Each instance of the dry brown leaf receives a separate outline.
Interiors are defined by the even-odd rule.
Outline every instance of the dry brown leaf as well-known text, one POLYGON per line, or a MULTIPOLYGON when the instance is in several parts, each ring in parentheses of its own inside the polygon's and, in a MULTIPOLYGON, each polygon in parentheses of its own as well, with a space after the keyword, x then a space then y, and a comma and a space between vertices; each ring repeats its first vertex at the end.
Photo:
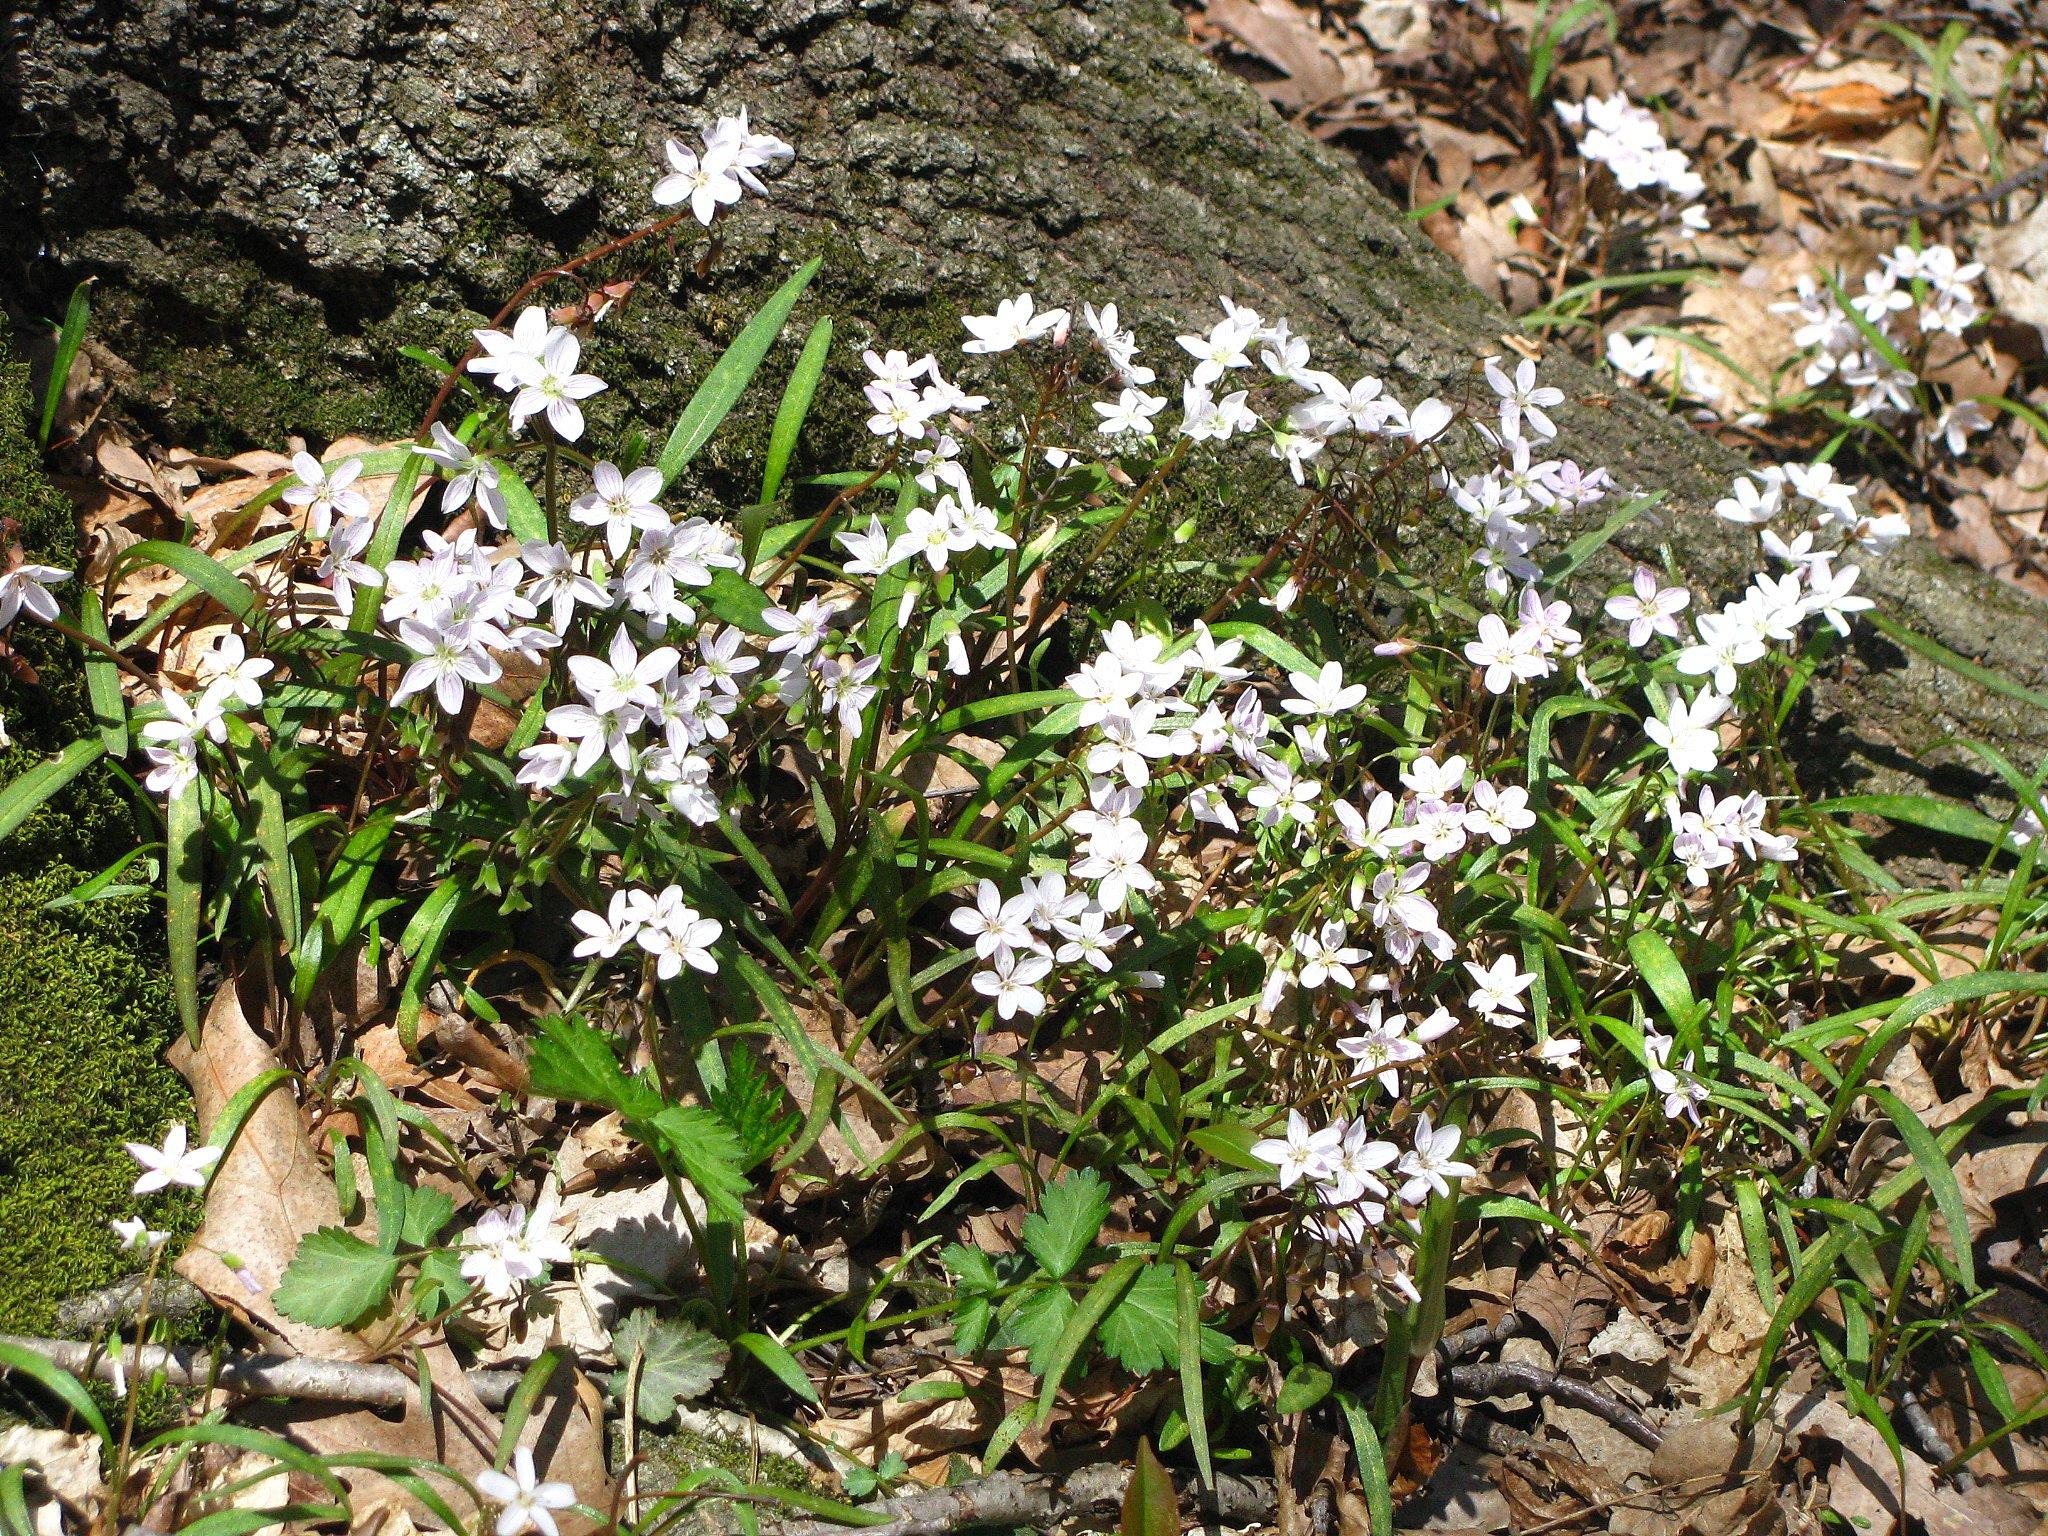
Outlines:
POLYGON ((1918 112, 1922 106, 1917 97, 1893 97, 1871 82, 1851 80, 1792 95, 1783 106, 1767 116, 1759 126, 1763 133, 1782 138, 1845 137, 1881 132, 1901 120, 1918 112))
POLYGON ((1738 1216, 1730 1210, 1714 1233, 1715 1267, 1711 1285, 1692 1334, 1681 1353, 1679 1363, 1695 1400, 1709 1407, 1727 1401, 1749 1381, 1770 1322, 1771 1310, 1758 1295, 1738 1216))
POLYGON ((1378 80, 1377 64, 1363 46, 1339 50, 1321 29, 1313 13, 1287 0, 1209 0, 1206 13, 1211 21, 1257 58, 1282 74, 1283 80, 1258 84, 1262 93, 1286 111, 1299 112, 1372 89, 1378 80))
POLYGON ((2048 1188, 2048 1124, 2033 1124, 1996 1140, 1980 1135, 1973 1137, 1966 1152, 1954 1164, 1970 1225, 1973 1241, 1998 1224, 1995 1203, 2023 1192, 2048 1188))
MULTIPOLYGON (((343 1330, 311 1327, 282 1315, 273 1294, 303 1234, 343 1222, 332 1181, 315 1156, 289 1090, 280 1087, 260 1101, 211 1178, 201 1230, 175 1267, 224 1309, 299 1353, 328 1359, 363 1360, 375 1355, 367 1341, 343 1330)), ((447 1464, 470 1478, 494 1462, 501 1427, 470 1388, 461 1365, 443 1341, 429 1338, 415 1356, 434 1377, 434 1412, 429 1416, 415 1397, 396 1419, 365 1409, 294 1403, 253 1404, 244 1417, 291 1436, 317 1454, 370 1449, 447 1464)), ((278 1067, 277 1058, 250 1022, 262 1013, 262 994, 253 983, 229 983, 218 992, 207 1010, 198 1044, 180 1040, 172 1049, 172 1062, 192 1086, 200 1135, 208 1135, 236 1090, 278 1067)), ((585 1502, 602 1509, 608 1503, 610 1483, 603 1455, 601 1400, 573 1367, 565 1367, 541 1394, 523 1438, 549 1476, 571 1483, 585 1502)), ((392 1486, 376 1474, 353 1468, 343 1475, 350 1486, 389 1495, 392 1486)), ((564 1529, 590 1530, 590 1521, 575 1521, 564 1529)))
POLYGON ((1928 1536, 2031 1536, 2039 1521, 2031 1507, 2014 1493, 1983 1483, 1964 1492, 1934 1478, 1931 1466, 1910 1450, 1903 1451, 1904 1472, 1880 1432, 1833 1398, 1808 1399, 1788 1420, 1788 1433, 1824 1439, 1839 1457, 1829 1476, 1829 1508, 1860 1536, 1892 1536, 1906 1529, 1908 1516, 1928 1536))

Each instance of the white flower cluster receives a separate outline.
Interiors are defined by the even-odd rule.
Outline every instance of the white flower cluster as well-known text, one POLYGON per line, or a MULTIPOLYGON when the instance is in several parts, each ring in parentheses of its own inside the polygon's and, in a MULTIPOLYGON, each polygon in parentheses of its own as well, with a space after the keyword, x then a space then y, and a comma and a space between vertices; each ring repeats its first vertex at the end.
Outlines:
POLYGON ((606 912, 578 911, 570 921, 583 936, 573 950, 576 958, 614 959, 628 944, 636 944, 655 961, 657 976, 664 981, 676 978, 685 967, 712 974, 720 968, 711 947, 722 937, 723 923, 703 916, 685 901, 682 888, 671 885, 656 895, 640 888, 614 891, 606 912))
POLYGON ((195 697, 167 688, 159 689, 160 716, 143 722, 138 733, 144 755, 152 765, 144 781, 151 791, 174 797, 197 778, 205 742, 219 747, 227 741, 227 715, 240 710, 260 708, 264 700, 262 680, 273 671, 273 662, 250 654, 238 633, 222 635, 202 657, 198 666, 205 685, 195 697))
MULTIPOLYGON (((1837 381, 1851 391, 1849 412, 1856 417, 1890 421, 1919 413, 1919 376, 1905 364, 1905 349, 1914 341, 1897 330, 1898 317, 1911 312, 1921 344, 1938 334, 1960 337, 1983 316, 1975 286, 1984 269, 1979 262, 1963 262, 1951 245, 1937 244, 1918 249, 1901 243, 1863 275, 1861 291, 1849 296, 1845 310, 1836 286, 1801 275, 1793 299, 1770 306, 1774 312, 1795 317, 1794 343, 1811 353, 1802 377, 1809 388, 1837 381), (1881 346, 1857 323, 1859 319, 1884 341, 1881 346)), ((1955 401, 1928 432, 1929 440, 1943 442, 1953 456, 1963 453, 1969 436, 1990 426, 1990 420, 1974 400, 1955 401)))
POLYGON ((1587 158, 1607 166, 1625 191, 1663 190, 1683 229, 1696 233, 1707 229, 1706 211, 1697 203, 1705 190, 1705 181, 1692 167, 1688 155, 1667 142, 1657 117, 1618 92, 1606 97, 1589 97, 1578 103, 1559 101, 1554 104, 1559 118, 1579 133, 1579 149, 1587 158))
POLYGON ((694 216, 708 228, 720 208, 737 203, 745 190, 762 194, 767 190, 756 173, 794 156, 794 148, 780 138, 752 130, 745 109, 735 115, 720 117, 701 133, 702 151, 693 151, 671 138, 664 145, 670 171, 656 182, 651 198, 659 206, 673 206, 687 201, 694 216))

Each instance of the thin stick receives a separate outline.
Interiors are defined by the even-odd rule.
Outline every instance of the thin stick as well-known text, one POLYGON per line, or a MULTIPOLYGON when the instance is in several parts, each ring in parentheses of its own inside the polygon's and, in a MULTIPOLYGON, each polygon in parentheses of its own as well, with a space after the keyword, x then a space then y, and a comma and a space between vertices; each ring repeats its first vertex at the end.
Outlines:
POLYGON ((1529 1365, 1500 1362, 1452 1366, 1439 1377, 1447 1391, 1460 1399, 1477 1400, 1518 1393, 1547 1397, 1596 1416, 1650 1450, 1659 1449, 1664 1434, 1637 1411, 1594 1385, 1529 1365))
POLYGON ((1916 203, 1898 209, 1866 208, 1861 215, 1862 222, 1869 227, 1889 227, 1907 224, 1917 219, 1944 219, 1978 205, 1995 201, 2032 185, 2048 177, 2048 157, 2027 168, 1979 190, 1941 201, 1916 203))

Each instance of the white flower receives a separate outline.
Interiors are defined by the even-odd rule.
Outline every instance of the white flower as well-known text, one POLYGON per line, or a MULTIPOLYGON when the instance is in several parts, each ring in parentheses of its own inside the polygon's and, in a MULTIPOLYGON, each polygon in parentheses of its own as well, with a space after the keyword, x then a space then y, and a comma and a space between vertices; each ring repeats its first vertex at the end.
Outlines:
POLYGON ((1969 436, 1988 430, 1993 424, 1991 417, 1975 399, 1966 398, 1954 402, 1945 409, 1935 425, 1932 435, 1944 443, 1950 455, 1960 457, 1965 453, 1969 436))
POLYGON ((1409 411, 1407 434, 1417 444, 1430 442, 1444 432, 1456 417, 1451 407, 1435 397, 1427 397, 1409 411))
POLYGON ((109 1226, 124 1250, 145 1254, 152 1252, 167 1240, 168 1232, 148 1228, 145 1222, 138 1218, 116 1218, 109 1221, 109 1226))
MULTIPOLYGON (((314 539, 326 539, 334 522, 364 517, 370 512, 367 497, 353 486, 362 471, 362 460, 352 457, 330 467, 303 451, 293 455, 292 465, 299 482, 280 493, 285 503, 306 508, 306 533, 314 539)), ((4 598, 0 598, 0 613, 5 613, 4 598)))
POLYGON ((1255 328, 1244 325, 1239 315, 1233 314, 1216 323, 1206 335, 1187 334, 1177 337, 1178 344, 1198 361, 1190 377, 1194 385, 1207 387, 1220 379, 1225 371, 1248 367, 1251 361, 1246 351, 1256 337, 1255 328))
POLYGON ((1167 397, 1150 395, 1135 387, 1124 387, 1115 403, 1093 402, 1092 409, 1103 418, 1097 429, 1100 434, 1110 436, 1129 434, 1142 436, 1152 432, 1152 420, 1165 406, 1167 397))
POLYGON ((1717 502, 1714 509, 1717 515, 1727 521, 1741 525, 1755 525, 1766 523, 1782 509, 1782 490, 1779 481, 1763 482, 1742 476, 1732 483, 1732 495, 1717 502))
POLYGON ((1001 1019, 1008 1020, 1020 1011, 1034 1017, 1043 1012, 1046 1000, 1038 985, 1050 972, 1051 962, 1045 955, 1006 949, 998 949, 990 959, 992 969, 977 972, 972 979, 973 990, 992 999, 996 1012, 1001 1019))
POLYGON ((774 607, 764 608, 762 620, 779 633, 766 643, 765 650, 771 654, 784 653, 796 658, 808 657, 822 644, 833 618, 840 610, 842 604, 808 597, 794 613, 774 607))
POLYGON ((742 108, 737 114, 722 116, 701 133, 706 155, 729 157, 737 177, 747 188, 757 193, 766 193, 766 188, 753 173, 777 162, 794 158, 795 150, 791 145, 773 134, 752 131, 747 109, 742 108))
POLYGON ((1666 752, 1674 772, 1680 777, 1712 772, 1718 760, 1719 738, 1716 723, 1727 713, 1732 700, 1708 688, 1689 702, 1676 696, 1667 704, 1665 717, 1644 721, 1645 734, 1666 752))
POLYGON ((608 387, 604 381, 593 375, 577 372, 581 344, 574 335, 564 330, 550 340, 538 358, 518 358, 510 369, 519 387, 510 405, 511 421, 515 431, 534 415, 544 413, 552 430, 564 441, 572 442, 581 437, 585 421, 579 403, 608 387))
POLYGON ((1476 1172, 1475 1167, 1455 1159, 1461 1137, 1454 1126, 1435 1127, 1429 1113, 1418 1115, 1411 1151, 1401 1157, 1398 1170, 1407 1177, 1399 1191, 1400 1198, 1407 1203, 1418 1203, 1427 1193, 1449 1196, 1448 1178, 1468 1176, 1476 1172))
POLYGON ((1653 635, 1660 634, 1674 639, 1679 633, 1675 615, 1688 606, 1691 599, 1690 591, 1683 587, 1662 587, 1654 571, 1639 565, 1632 576, 1632 592, 1608 599, 1604 609, 1610 617, 1629 625, 1628 644, 1639 650, 1653 635))
POLYGON ((1550 663, 1539 650, 1530 631, 1523 627, 1511 633, 1498 615, 1486 614, 1481 617, 1476 638, 1464 646, 1464 654, 1474 665, 1484 668, 1483 683, 1488 692, 1498 694, 1507 692, 1519 681, 1546 676, 1551 669, 1550 663))
POLYGON ((978 883, 975 905, 957 908, 950 916, 951 927, 973 940, 976 956, 987 958, 1003 951, 1033 948, 1036 942, 1032 932, 1033 902, 1022 894, 1005 899, 994 882, 984 878, 978 883))
POLYGON ((1848 614, 1874 607, 1873 599, 1853 594, 1853 589, 1860 575, 1860 567, 1852 564, 1835 571, 1825 559, 1805 567, 1810 590, 1805 600, 1806 611, 1824 618, 1838 634, 1846 636, 1849 632, 1848 614))
POLYGON ((1057 308, 1035 313, 1034 297, 1028 292, 1000 302, 993 316, 963 316, 963 325, 973 338, 963 344, 962 351, 971 354, 991 354, 1007 351, 1021 344, 1055 333, 1063 334, 1070 318, 1067 310, 1057 308))
POLYGON ((427 625, 408 618, 399 624, 399 638, 419 656, 406 670, 391 698, 394 705, 431 688, 443 712, 453 716, 464 707, 467 684, 486 685, 502 675, 501 666, 480 643, 468 624, 427 625))
POLYGON ((59 607, 47 588, 70 579, 71 573, 56 567, 32 563, 24 563, 0 574, 0 631, 10 626, 19 613, 25 612, 32 618, 45 623, 53 622, 58 617, 59 607))
POLYGON ((443 424, 436 421, 431 428, 435 446, 418 450, 451 477, 443 493, 443 512, 451 516, 463 510, 473 497, 493 527, 503 529, 507 527, 508 510, 506 501, 499 488, 499 468, 492 460, 478 456, 443 424))
POLYGON ((1557 436, 1557 430, 1544 409, 1563 403, 1565 396, 1560 388, 1536 385, 1536 363, 1527 357, 1520 360, 1511 379, 1500 366, 1498 356, 1485 359, 1484 370, 1489 384, 1500 398, 1500 409, 1503 435, 1512 438, 1520 435, 1520 427, 1525 420, 1539 438, 1548 439, 1557 436))
POLYGON ((468 371, 491 378, 503 390, 510 392, 519 388, 518 371, 523 364, 537 361, 550 342, 566 332, 565 328, 552 325, 545 310, 538 306, 528 306, 521 312, 510 333, 489 329, 477 329, 472 332, 483 354, 469 362, 468 371))
POLYGON ((1694 620, 1699 642, 1679 651, 1674 661, 1678 671, 1689 676, 1711 676, 1713 687, 1720 692, 1732 694, 1736 688, 1739 669, 1763 657, 1768 649, 1754 626, 1731 613, 1701 613, 1694 620))
POLYGON ((742 195, 736 157, 730 149, 707 149, 700 155, 671 138, 665 142, 665 154, 671 170, 656 182, 651 198, 659 206, 671 206, 687 201, 700 224, 709 226, 720 207, 737 203, 742 195))
POLYGON ((1463 965, 1476 984, 1468 999, 1470 1009, 1495 1024, 1510 1028, 1526 1010, 1521 995, 1531 987, 1536 979, 1534 973, 1521 972, 1511 957, 1503 955, 1487 966, 1468 959, 1463 965))
POLYGON ((1502 847, 1511 842, 1515 834, 1534 825, 1537 817, 1527 806, 1527 791, 1519 786, 1500 788, 1483 781, 1474 786, 1471 800, 1464 813, 1463 824, 1469 832, 1487 837, 1502 847))
POLYGON ((513 1453, 513 1476, 492 1468, 477 1474, 477 1490, 487 1499, 502 1506, 495 1526, 496 1536, 518 1536, 531 1529, 545 1536, 560 1536, 552 1511, 569 1507, 575 1503, 574 1489, 565 1482, 538 1480, 531 1448, 521 1445, 513 1453))
POLYGON ((826 657, 819 664, 819 684, 821 708, 836 712, 843 730, 856 735, 863 729, 862 712, 880 691, 878 686, 868 681, 880 667, 882 658, 877 655, 852 660, 838 657, 826 657))
POLYGON ((260 680, 272 671, 274 664, 267 659, 249 656, 240 636, 231 632, 220 637, 199 662, 201 674, 207 678, 206 694, 217 700, 232 699, 249 708, 261 707, 263 692, 260 680))
POLYGON ((1330 981, 1345 989, 1353 988, 1356 979, 1351 968, 1364 963, 1367 952, 1349 945, 1347 927, 1340 921, 1323 922, 1318 929, 1299 931, 1292 942, 1301 962, 1297 975, 1300 986, 1311 991, 1330 981))
POLYGON ((1282 708, 1290 713, 1314 716, 1332 716, 1354 710, 1367 697, 1368 687, 1362 683, 1346 685, 1339 662, 1328 661, 1314 674, 1290 672, 1288 681, 1295 694, 1282 701, 1282 708))
POLYGON ((654 501, 663 488, 660 470, 647 466, 624 475, 615 464, 600 459, 591 469, 592 489, 572 502, 568 513, 572 521, 603 530, 607 546, 614 560, 622 559, 637 530, 668 530, 671 519, 654 501))
POLYGON ((1619 372, 1632 379, 1642 379, 1654 372, 1659 364, 1654 337, 1645 336, 1632 340, 1624 333, 1617 331, 1608 335, 1605 351, 1607 362, 1619 372))
POLYGON ((1333 1171, 1335 1156, 1342 1142, 1344 1127, 1333 1124, 1311 1133, 1300 1111, 1289 1110, 1284 1137, 1262 1139, 1251 1146, 1252 1155, 1272 1164, 1278 1170, 1280 1187, 1285 1190, 1305 1178, 1317 1183, 1327 1179, 1333 1171))
POLYGON ((1319 1192, 1334 1204, 1347 1207, 1364 1201, 1363 1219, 1370 1225, 1377 1225, 1384 1217, 1383 1200, 1389 1190, 1377 1173, 1395 1162, 1400 1150, 1391 1142, 1373 1139, 1365 1122, 1359 1119, 1343 1129, 1343 1135, 1329 1158, 1329 1172, 1319 1183, 1319 1192))
POLYGON ((656 975, 663 980, 673 980, 685 966, 711 975, 720 969, 710 947, 723 933, 723 923, 703 916, 683 901, 680 887, 670 886, 651 900, 643 895, 635 910, 640 924, 634 940, 656 960, 656 975))
POLYGON ((614 893, 605 914, 583 909, 571 914, 571 924, 583 935, 572 952, 576 958, 612 959, 637 936, 640 924, 635 916, 636 904, 633 893, 620 889, 614 893))
POLYGON ((132 1142, 123 1145, 144 1171, 132 1186, 131 1194, 141 1196, 174 1186, 197 1190, 205 1188, 208 1170, 221 1158, 221 1149, 213 1146, 189 1146, 186 1126, 180 1121, 170 1127, 160 1148, 132 1142))

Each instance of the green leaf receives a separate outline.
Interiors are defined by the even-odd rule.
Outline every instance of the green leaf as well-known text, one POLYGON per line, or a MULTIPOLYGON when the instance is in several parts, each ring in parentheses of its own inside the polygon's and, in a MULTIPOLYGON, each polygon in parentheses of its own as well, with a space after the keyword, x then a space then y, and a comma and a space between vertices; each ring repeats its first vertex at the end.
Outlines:
POLYGON ((1628 952, 1637 969, 1675 1026, 1688 1026, 1698 1010, 1684 967, 1667 941, 1653 931, 1641 929, 1630 934, 1627 943, 1628 952))
POLYGON ((1814 802, 1807 809, 1813 813, 1836 813, 1859 812, 1881 816, 1885 819, 1996 847, 2005 845, 2008 830, 2004 823, 1964 805, 1923 795, 1893 794, 1862 794, 1836 797, 1814 802))
POLYGON ((1040 1210, 1024 1217, 1021 1242, 1048 1276, 1060 1280, 1069 1275, 1093 1243, 1109 1213, 1110 1195, 1106 1182, 1091 1169, 1069 1170, 1059 1181, 1043 1188, 1040 1210))
POLYGON ((187 1039, 197 1043, 200 1027, 197 965, 206 836, 199 800, 200 785, 195 779, 170 798, 166 807, 166 848, 165 863, 167 946, 175 998, 187 1039))
POLYGON ((1880 1105, 1897 1130, 1920 1171, 1947 1226, 1955 1255, 1958 1276, 1967 1290, 1974 1292, 1977 1288, 1970 1224, 1962 1193, 1951 1164, 1925 1123, 1889 1089, 1873 1085, 1864 1090, 1880 1105))
POLYGON ((1180 1377, 1183 1413, 1189 1427, 1191 1445, 1204 1488, 1214 1488, 1214 1476, 1205 1405, 1205 1390, 1202 1367, 1201 1285, 1185 1260, 1174 1259, 1177 1367, 1180 1377))
POLYGON ((146 540, 129 547, 117 558, 105 582, 110 588, 118 585, 122 577, 143 566, 155 564, 174 571, 215 600, 233 616, 247 623, 254 619, 258 602, 256 592, 216 559, 192 547, 167 540, 146 540))
POLYGON ((795 1357, 778 1341, 764 1333, 748 1332, 736 1335, 732 1342, 749 1353, 801 1399, 812 1404, 820 1402, 817 1391, 795 1357))
POLYGON ((22 772, 0 790, 0 840, 9 836, 38 808, 105 754, 105 744, 102 740, 80 739, 69 744, 56 756, 22 772))
POLYGON ((701 1397, 721 1378, 729 1359, 728 1347, 714 1335, 690 1323, 674 1319, 660 1319, 650 1310, 638 1309, 613 1334, 613 1353, 627 1366, 609 1376, 608 1384, 614 1396, 623 1402, 630 1377, 630 1364, 636 1351, 641 1359, 634 1405, 640 1419, 651 1424, 665 1424, 674 1418, 679 1404, 701 1397))
POLYGON ((75 286, 68 301, 65 317, 58 331, 38 427, 37 441, 38 447, 47 447, 57 413, 73 364, 82 345, 90 314, 89 290, 96 279, 88 277, 75 286))
POLYGON ((711 1219, 736 1223, 745 1220, 743 1198, 752 1188, 746 1176, 747 1151, 728 1125, 713 1111, 697 1106, 667 1105, 645 1120, 659 1148, 677 1163, 704 1201, 711 1219))
POLYGON ((1038 1410, 1041 1417, 1050 1413, 1063 1380, 1082 1354, 1104 1317, 1113 1309, 1146 1266, 1148 1260, 1137 1254, 1117 1260, 1090 1288, 1074 1311, 1042 1373, 1038 1410))
MULTIPOLYGON (((121 687, 120 669, 109 655, 87 647, 82 653, 81 663, 87 685, 90 705, 108 755, 118 761, 128 756, 129 738, 126 700, 121 687)), ((111 642, 98 589, 89 585, 81 589, 78 600, 78 621, 80 632, 110 648, 111 642)))
POLYGON ((288 1317, 310 1326, 346 1328, 387 1301, 398 1272, 399 1259, 340 1227, 325 1227, 304 1237, 274 1294, 275 1305, 288 1317))
POLYGON ((397 1213, 397 1235, 401 1242, 416 1247, 423 1247, 432 1242, 453 1215, 454 1201, 447 1193, 431 1185, 401 1186, 395 1186, 404 1209, 397 1213))
POLYGON ((795 303, 821 266, 821 258, 814 258, 787 280, 743 329, 705 377, 682 412, 657 461, 664 488, 693 459, 741 397, 781 331, 795 303))
POLYGON ((1155 1264, 1143 1270, 1102 1322, 1098 1340, 1103 1350, 1126 1370, 1141 1375, 1163 1369, 1176 1354, 1179 1344, 1176 1290, 1172 1269, 1155 1264))
POLYGON ((833 322, 829 316, 815 322, 787 384, 771 430, 759 500, 762 504, 774 503, 800 434, 801 428, 822 375, 833 334, 833 322))
POLYGON ((399 949, 408 966, 400 991, 396 1020, 400 1041, 408 1053, 414 1048, 426 990, 433 976, 441 950, 470 889, 464 879, 451 877, 434 887, 408 923, 400 936, 399 949))
POLYGON ((1289 1370, 1275 1399, 1274 1410, 1276 1415, 1284 1416, 1304 1412, 1328 1396, 1334 1386, 1334 1379, 1328 1370, 1319 1365, 1304 1361, 1289 1370))
POLYGON ((528 1063, 532 1092, 538 1096, 599 1105, 635 1116, 647 1116, 660 1108, 659 1098, 621 1070, 608 1036, 578 1019, 556 1016, 540 1020, 528 1063))
POLYGON ((1022 1347, 1028 1351, 1028 1365, 1033 1372, 1042 1376, 1050 1369, 1061 1340, 1075 1312, 1075 1300, 1063 1286, 1054 1284, 1027 1291, 1004 1320, 997 1339, 1000 1347, 1022 1347))
POLYGON ((426 1254, 419 1262, 412 1293, 413 1310, 422 1318, 432 1320, 445 1316, 466 1301, 472 1289, 471 1283, 461 1274, 461 1256, 452 1249, 441 1249, 426 1254))
POLYGON ((1154 1452, 1148 1439, 1141 1437, 1131 1479, 1127 1486, 1119 1524, 1119 1536, 1178 1536, 1182 1528, 1181 1510, 1170 1477, 1154 1452))
POLYGON ((92 1430, 110 1451, 115 1447, 115 1437, 89 1390, 73 1375, 42 1356, 0 1337, 0 1372, 12 1371, 33 1378, 60 1400, 92 1430))

